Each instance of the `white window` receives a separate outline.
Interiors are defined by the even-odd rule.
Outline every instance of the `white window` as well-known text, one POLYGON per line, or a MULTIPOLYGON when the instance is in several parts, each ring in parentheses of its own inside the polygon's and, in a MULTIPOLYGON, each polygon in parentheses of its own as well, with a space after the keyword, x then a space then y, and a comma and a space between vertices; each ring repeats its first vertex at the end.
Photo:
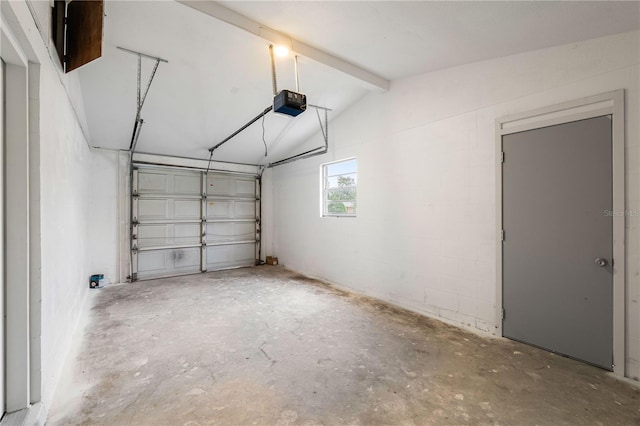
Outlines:
POLYGON ((322 165, 322 216, 340 216, 355 217, 357 208, 357 159, 352 158, 322 165))

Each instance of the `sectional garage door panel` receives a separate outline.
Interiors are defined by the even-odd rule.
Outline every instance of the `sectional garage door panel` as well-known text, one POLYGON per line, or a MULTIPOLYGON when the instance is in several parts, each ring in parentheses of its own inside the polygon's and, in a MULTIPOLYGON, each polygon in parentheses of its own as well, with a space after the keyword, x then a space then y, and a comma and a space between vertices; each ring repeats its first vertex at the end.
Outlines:
POLYGON ((172 276, 200 272, 200 263, 201 249, 197 247, 189 248, 165 249, 141 251, 138 255, 138 278, 143 279, 172 276))
POLYGON ((234 207, 233 201, 227 200, 213 200, 213 199, 207 202, 207 220, 224 219, 232 216, 234 207))
POLYGON ((186 199, 168 199, 146 198, 141 196, 138 202, 138 221, 171 221, 178 220, 182 221, 187 220, 198 222, 200 221, 201 199, 194 200, 186 199))
POLYGON ((207 253, 206 266, 208 270, 254 265, 256 257, 256 179, 251 177, 211 174, 207 179, 206 235, 207 253))
POLYGON ((132 261, 135 279, 156 278, 212 270, 254 265, 257 257, 258 231, 259 224, 256 191, 256 177, 251 175, 240 175, 220 173, 210 173, 205 177, 205 171, 143 166, 139 165, 134 173, 132 201, 133 215, 132 261))
POLYGON ((241 177, 211 173, 208 177, 207 195, 215 197, 225 197, 244 198, 255 199, 255 178, 251 177, 241 177))
POLYGON ((238 200, 215 198, 210 197, 207 206, 207 220, 221 220, 242 219, 254 221, 256 217, 256 213, 255 200, 238 200))
POLYGON ((254 241, 255 237, 255 223, 253 222, 221 222, 207 223, 206 241, 207 245, 211 245, 235 242, 243 242, 254 241))
POLYGON ((196 171, 167 169, 139 168, 134 175, 135 190, 133 203, 134 209, 134 240, 137 278, 141 279, 200 272, 201 268, 202 173, 196 171))
POLYGON ((138 247, 143 248, 169 246, 181 245, 200 245, 201 238, 200 231, 201 227, 200 223, 170 223, 166 224, 146 224, 138 226, 138 247))
POLYGON ((251 243, 227 245, 209 246, 207 248, 207 270, 214 270, 221 269, 244 266, 250 266, 255 264, 255 243, 251 242, 251 243))
POLYGON ((255 201, 251 202, 252 201, 236 201, 233 206, 234 218, 239 219, 255 219, 256 215, 255 207, 255 201))
POLYGON ((138 173, 138 194, 175 195, 184 195, 201 196, 201 184, 200 173, 187 171, 178 171, 167 169, 163 170, 159 169, 140 169, 138 173))

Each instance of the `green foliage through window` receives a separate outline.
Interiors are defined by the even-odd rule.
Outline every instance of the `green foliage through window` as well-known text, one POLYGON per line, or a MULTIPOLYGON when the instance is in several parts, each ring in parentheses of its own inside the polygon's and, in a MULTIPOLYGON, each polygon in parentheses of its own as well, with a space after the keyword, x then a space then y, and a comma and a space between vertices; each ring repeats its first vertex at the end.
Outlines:
POLYGON ((357 159, 346 160, 322 165, 323 179, 323 215, 340 216, 355 216, 357 203, 357 159))

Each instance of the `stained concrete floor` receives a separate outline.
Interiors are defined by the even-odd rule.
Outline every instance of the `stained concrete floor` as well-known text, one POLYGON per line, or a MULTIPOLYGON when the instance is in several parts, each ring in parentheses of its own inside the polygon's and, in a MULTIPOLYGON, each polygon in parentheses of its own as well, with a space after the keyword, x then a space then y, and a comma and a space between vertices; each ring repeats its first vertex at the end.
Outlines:
POLYGON ((70 372, 58 388, 48 421, 50 425, 322 425, 475 425, 482 424, 521 425, 640 425, 640 389, 612 377, 602 370, 513 341, 481 336, 362 297, 348 294, 279 267, 265 266, 114 286, 92 291, 93 309, 76 359, 69 364, 70 372))

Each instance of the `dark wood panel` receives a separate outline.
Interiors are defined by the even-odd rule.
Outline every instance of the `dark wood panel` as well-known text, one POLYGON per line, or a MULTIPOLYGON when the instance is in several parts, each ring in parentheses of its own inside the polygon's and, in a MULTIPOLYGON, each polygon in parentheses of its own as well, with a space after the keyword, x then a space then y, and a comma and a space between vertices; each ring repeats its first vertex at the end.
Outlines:
POLYGON ((64 69, 64 47, 65 25, 66 4, 65 0, 55 0, 53 9, 52 10, 52 36, 62 68, 64 69))
POLYGON ((102 49, 103 21, 103 0, 73 0, 67 6, 67 59, 65 72, 69 72, 98 58, 101 57, 102 49))

